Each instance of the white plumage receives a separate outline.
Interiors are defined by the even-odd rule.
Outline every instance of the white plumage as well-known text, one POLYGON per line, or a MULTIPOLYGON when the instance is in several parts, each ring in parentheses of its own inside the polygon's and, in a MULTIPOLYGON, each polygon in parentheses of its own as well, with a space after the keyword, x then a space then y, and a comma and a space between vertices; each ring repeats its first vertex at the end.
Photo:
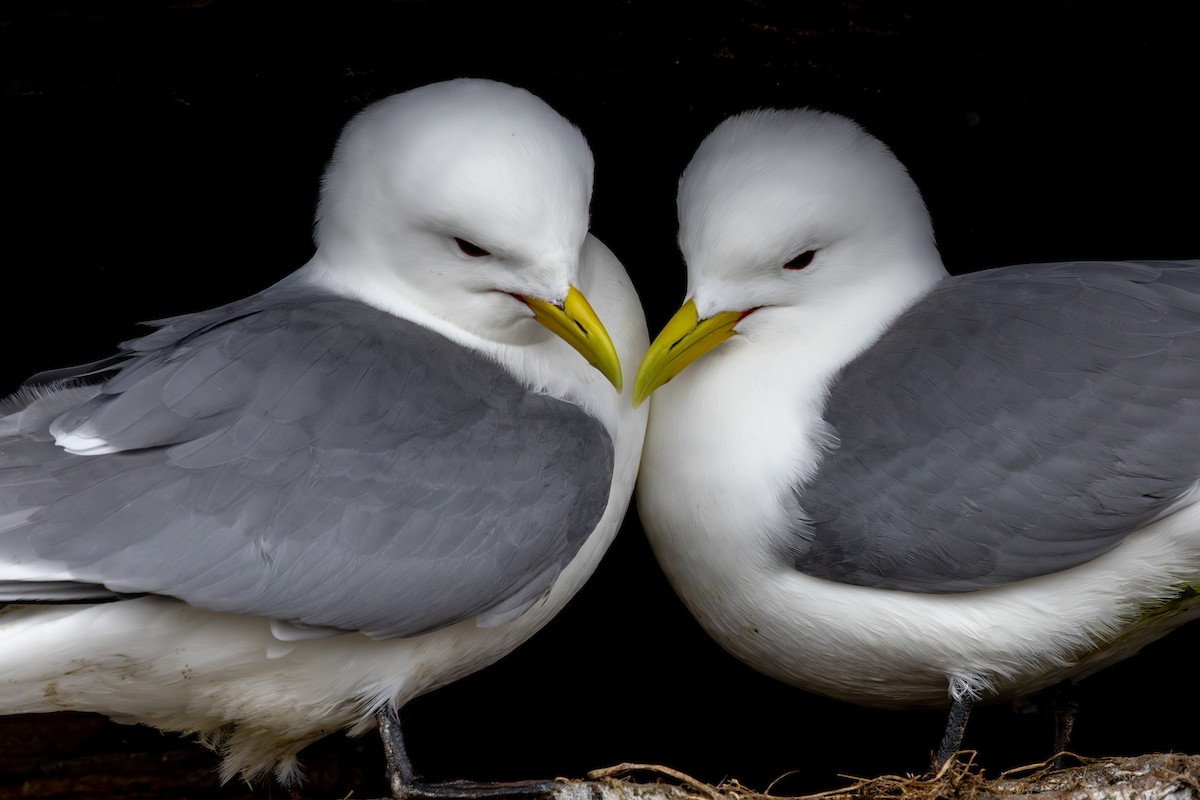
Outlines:
MULTIPOLYGON (((688 270, 687 302, 651 347, 638 374, 634 400, 655 394, 637 491, 638 510, 659 561, 678 594, 710 635, 735 656, 774 678, 845 701, 894 708, 958 705, 962 724, 971 700, 1015 698, 1084 675, 1123 657, 1200 613, 1200 507, 1196 506, 1195 414, 1198 263, 1038 265, 983 273, 970 280, 946 276, 917 187, 887 148, 845 117, 808 110, 750 112, 726 120, 703 142, 679 182, 679 239, 688 270), (1011 352, 999 328, 1010 315, 1032 332, 1024 352, 1011 352), (1036 522, 1075 501, 1087 506, 1071 531, 1036 522), (1173 486, 1147 502, 1125 483, 1145 479, 1173 486), (1102 440, 1115 428, 1140 460, 1127 468, 1122 442, 1102 440), (1024 405, 995 408, 998 384, 1024 405), (1059 370, 1074 392, 1057 397, 1059 370), (1089 523, 1111 532, 1091 543, 1089 523), (996 519, 1015 508, 1013 528, 996 519)), ((953 719, 940 755, 952 755, 962 730, 953 719)))
MULTIPOLYGON (((163 451, 170 470, 183 470, 175 458, 201 460, 218 444, 279 457, 275 471, 243 460, 227 467, 202 464, 215 477, 187 495, 198 509, 219 491, 250 498, 241 506, 197 514, 179 542, 180 557, 140 564, 136 541, 117 559, 122 574, 95 574, 84 533, 58 544, 56 532, 26 534, 51 497, 23 506, 26 487, 0 477, 0 592, 10 604, 0 609, 0 713, 79 710, 199 735, 224 754, 222 775, 254 777, 272 770, 286 784, 301 779, 297 754, 307 743, 342 727, 358 734, 374 725, 377 712, 464 677, 506 655, 551 619, 591 574, 617 531, 632 491, 647 416, 618 392, 648 342, 638 299, 619 260, 587 231, 593 164, 584 136, 543 102, 521 89, 483 80, 457 80, 418 89, 380 101, 349 122, 325 177, 312 261, 280 283, 188 333, 188 317, 147 338, 165 337, 175 324, 185 335, 167 346, 159 375, 197 347, 208 347, 196 360, 221 359, 193 388, 167 378, 151 415, 114 428, 102 403, 89 419, 65 416, 101 390, 94 376, 44 381, 11 399, 0 423, 0 474, 37 441, 84 455, 67 466, 163 451), (364 606, 376 594, 461 556, 492 564, 498 592, 464 620, 449 598, 417 597, 429 606, 409 627, 372 636, 320 624, 319 619, 353 619, 355 602, 321 608, 356 585, 355 562, 378 566, 391 550, 361 558, 352 525, 322 534, 325 517, 380 519, 367 487, 374 476, 354 474, 354 440, 335 437, 356 429, 364 449, 372 444, 372 419, 344 419, 348 408, 371 408, 370 383, 390 348, 368 337, 333 357, 321 349, 338 341, 340 322, 330 318, 286 352, 314 368, 297 367, 284 388, 268 385, 282 367, 264 355, 261 386, 254 375, 224 378, 260 343, 292 330, 237 332, 265 308, 284 317, 311 299, 356 310, 370 325, 388 327, 391 314, 434 333, 423 347, 467 348, 495 388, 479 387, 480 396, 525 402, 584 431, 590 418, 611 446, 611 479, 602 467, 594 531, 553 530, 555 562, 525 564, 524 548, 550 547, 517 527, 493 541, 484 516, 481 530, 404 534, 433 558, 407 569, 402 558, 362 589, 364 606), (249 401, 225 410, 235 421, 197 441, 129 444, 143 425, 188 426, 187 402, 244 389, 249 401), (207 526, 252 545, 210 565, 186 532, 207 526), (324 571, 292 615, 254 613, 307 575, 292 563, 324 571), (289 503, 318 503, 296 542, 268 527, 286 515, 289 503), (162 574, 180 575, 206 599, 193 605, 151 588, 162 574), (113 600, 112 591, 153 593, 133 599, 65 605, 26 604, 69 596, 113 600), (315 482, 299 479, 277 494, 278 473, 296 466, 315 482), (461 537, 469 553, 423 541, 430 536, 461 537), (326 485, 348 498, 331 511, 321 504, 326 485), (337 541, 337 553, 306 553, 310 541, 337 541), (240 350, 226 352, 212 339, 225 331, 240 350), (256 505, 250 478, 259 474, 265 488, 256 505), (343 387, 338 370, 362 363, 343 387), (305 398, 314 384, 329 394, 305 398)), ((448 509, 469 524, 505 487, 470 486, 472 464, 498 449, 529 470, 521 441, 489 441, 484 430, 443 480, 435 453, 416 451, 414 480, 436 481, 406 503, 439 503, 451 490, 467 500, 448 509)), ((379 424, 401 424, 395 413, 419 417, 412 435, 436 442, 476 423, 469 407, 447 422, 438 416, 436 401, 462 392, 441 388, 423 405, 417 388, 399 409, 380 408, 379 424)), ((529 449, 551 463, 565 442, 538 442, 539 421, 522 428, 501 409, 502 436, 530 436, 529 449)), ((486 571, 445 585, 450 593, 491 580, 486 571)), ((439 505, 417 506, 411 517, 440 519, 439 505)), ((497 520, 538 511, 499 506, 497 520)), ((116 401, 139 392, 144 383, 123 388, 116 401)), ((411 380, 433 380, 417 366, 411 380)), ((392 468, 385 450, 374 463, 392 468)))

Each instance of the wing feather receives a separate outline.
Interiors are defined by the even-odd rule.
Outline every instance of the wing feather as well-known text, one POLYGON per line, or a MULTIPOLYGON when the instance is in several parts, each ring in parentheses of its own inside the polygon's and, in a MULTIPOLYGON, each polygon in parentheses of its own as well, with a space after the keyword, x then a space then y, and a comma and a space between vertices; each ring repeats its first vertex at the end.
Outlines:
POLYGON ((1170 508, 1200 480, 1200 275, 1200 262, 1093 262, 1011 267, 948 279, 899 318, 880 340, 844 369, 831 388, 824 415, 840 438, 809 483, 796 489, 796 524, 785 546, 798 571, 846 583, 920 592, 970 591, 1060 571, 1098 557, 1170 508))
POLYGON ((261 615, 296 624, 358 630, 379 637, 412 635, 484 613, 520 610, 546 591, 589 536, 605 510, 612 473, 612 441, 600 423, 572 404, 527 390, 498 365, 412 323, 350 300, 306 290, 276 289, 220 309, 166 320, 151 334, 126 345, 123 359, 45 374, 47 383, 28 386, 8 402, 9 415, 0 424, 0 580, 17 567, 32 588, 31 564, 41 569, 43 582, 68 579, 119 593, 163 593, 209 609, 261 615), (53 439, 101 443, 97 456, 66 453, 53 439))

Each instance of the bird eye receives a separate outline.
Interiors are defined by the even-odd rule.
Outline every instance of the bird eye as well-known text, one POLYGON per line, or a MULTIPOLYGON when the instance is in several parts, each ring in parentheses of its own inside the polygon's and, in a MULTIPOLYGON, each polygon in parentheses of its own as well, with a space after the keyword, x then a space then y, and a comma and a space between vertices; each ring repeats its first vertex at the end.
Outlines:
POLYGON ((454 240, 462 252, 466 255, 472 257, 480 257, 490 255, 490 252, 470 242, 455 236, 454 240))
POLYGON ((784 269, 799 270, 803 269, 811 264, 815 256, 815 249, 803 252, 784 264, 784 269))

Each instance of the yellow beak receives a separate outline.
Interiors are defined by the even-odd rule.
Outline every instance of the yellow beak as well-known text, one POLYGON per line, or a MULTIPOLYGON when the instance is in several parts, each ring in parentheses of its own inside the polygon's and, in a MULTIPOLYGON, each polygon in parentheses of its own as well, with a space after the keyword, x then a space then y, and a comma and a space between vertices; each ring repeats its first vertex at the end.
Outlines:
POLYGON ((550 303, 540 299, 520 295, 516 296, 529 306, 538 322, 568 343, 609 380, 620 394, 622 387, 622 375, 618 357, 612 341, 600 320, 582 293, 572 285, 561 305, 550 303))
POLYGON ((733 335, 733 328, 749 312, 741 311, 722 312, 700 321, 694 302, 689 299, 669 321, 650 346, 639 367, 634 381, 633 402, 636 408, 654 391, 677 375, 691 363, 733 335))

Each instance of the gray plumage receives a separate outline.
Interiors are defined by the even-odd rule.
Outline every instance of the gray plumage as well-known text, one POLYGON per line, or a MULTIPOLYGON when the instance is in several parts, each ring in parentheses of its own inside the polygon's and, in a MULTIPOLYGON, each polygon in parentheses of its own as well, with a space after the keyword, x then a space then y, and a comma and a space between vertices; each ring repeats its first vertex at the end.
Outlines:
POLYGON ((92 365, 38 375, 9 402, 10 419, 24 429, 0 431, 0 548, 7 560, 61 567, 80 583, 4 584, 2 601, 140 593, 171 595, 200 608, 259 615, 308 625, 360 631, 374 637, 408 636, 479 615, 483 624, 513 617, 546 591, 592 533, 607 505, 613 467, 613 443, 601 424, 572 404, 527 390, 498 365, 421 327, 355 301, 308 288, 276 288, 221 308, 162 321, 155 332, 126 344, 122 356, 92 365), (105 440, 116 453, 73 456, 52 440, 73 433, 105 440))
MULTIPOLYGON (((767 675, 833 698, 885 708, 951 706, 935 765, 955 756, 973 703, 1023 698, 1089 676, 1200 615, 1192 589, 1200 572, 1200 261, 1023 265, 950 278, 938 253, 930 219, 915 183, 887 147, 849 119, 810 109, 752 111, 726 119, 701 143, 679 183, 679 245, 687 260, 688 298, 651 345, 634 381, 637 398, 655 393, 637 488, 643 526, 671 584, 707 632, 730 653, 767 675)), ((1070 718, 1062 717, 1055 750, 1066 748, 1070 718)))
POLYGON ((839 443, 823 458, 813 479, 796 490, 796 522, 784 548, 796 569, 811 576, 865 586, 921 592, 965 592, 1061 571, 1099 556, 1169 509, 1200 477, 1200 301, 1200 262, 1074 263, 1012 267, 947 279, 901 316, 879 340, 843 369, 832 385, 825 412, 839 443))

